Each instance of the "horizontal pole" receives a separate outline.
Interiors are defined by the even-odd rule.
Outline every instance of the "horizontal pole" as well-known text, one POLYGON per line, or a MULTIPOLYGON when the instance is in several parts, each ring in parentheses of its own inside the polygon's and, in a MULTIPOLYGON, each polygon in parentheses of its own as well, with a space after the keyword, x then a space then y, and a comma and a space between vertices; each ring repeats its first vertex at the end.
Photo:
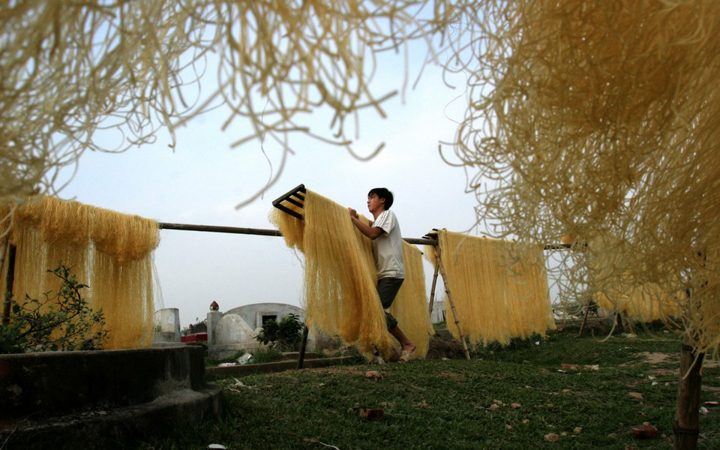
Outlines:
POLYGON ((220 233, 243 234, 257 235, 274 236, 281 236, 281 234, 278 230, 236 227, 224 226, 203 225, 187 224, 167 223, 159 222, 159 228, 162 229, 188 231, 215 232, 220 233))
MULTIPOLYGON (((279 230, 266 229, 248 228, 222 226, 189 224, 167 223, 161 222, 158 224, 160 229, 190 231, 212 232, 238 234, 260 235, 269 236, 282 236, 279 230)), ((406 242, 411 244, 424 245, 436 245, 438 241, 429 239, 403 238, 406 242)))
POLYGON ((437 245, 437 240, 422 238, 403 238, 404 240, 410 244, 423 245, 437 245))
MULTIPOLYGON (((269 236, 282 236, 281 231, 270 229, 244 228, 239 227, 204 225, 188 224, 166 223, 161 222, 158 227, 161 229, 191 231, 212 232, 238 234, 260 235, 269 236)), ((437 240, 429 238, 402 238, 410 244, 421 245, 437 245, 437 240)), ((562 250, 571 248, 572 244, 550 244, 544 246, 544 250, 562 250)))

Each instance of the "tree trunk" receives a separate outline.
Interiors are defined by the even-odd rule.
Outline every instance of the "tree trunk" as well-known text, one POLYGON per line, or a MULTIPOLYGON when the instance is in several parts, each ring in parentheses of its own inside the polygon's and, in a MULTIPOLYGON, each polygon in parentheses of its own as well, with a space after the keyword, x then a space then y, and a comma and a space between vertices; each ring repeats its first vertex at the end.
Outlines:
POLYGON ((679 380, 676 403, 676 419, 674 425, 674 450, 696 450, 699 432, 699 415, 701 384, 701 369, 704 357, 703 353, 697 354, 686 337, 683 342, 681 351, 679 380))

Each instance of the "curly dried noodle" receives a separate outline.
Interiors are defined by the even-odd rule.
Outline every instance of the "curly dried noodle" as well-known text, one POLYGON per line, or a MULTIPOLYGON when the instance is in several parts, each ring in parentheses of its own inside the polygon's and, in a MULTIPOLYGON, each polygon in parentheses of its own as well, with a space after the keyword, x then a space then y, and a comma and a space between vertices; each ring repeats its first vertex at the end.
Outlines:
POLYGON ((109 338, 103 347, 112 349, 149 347, 152 343, 153 313, 152 252, 159 242, 159 229, 157 223, 151 220, 50 197, 36 197, 16 209, 9 241, 17 247, 13 296, 21 305, 27 296, 37 299, 44 299, 44 293, 59 289, 58 279, 46 271, 62 264, 70 268, 79 281, 90 287, 82 292, 93 308, 104 312, 109 338))
MULTIPOLYGON (((299 133, 350 150, 354 125, 346 123, 358 111, 369 107, 384 117, 382 103, 396 92, 376 94, 369 89, 376 70, 376 55, 441 30, 451 12, 443 1, 435 4, 426 21, 418 18, 428 2, 415 0, 359 2, 331 1, 275 1, 249 2, 197 0, 189 3, 170 0, 115 2, 91 0, 82 2, 1 2, 0 27, 2 34, 0 108, 3 117, 0 126, 0 207, 17 206, 34 193, 54 194, 62 188, 57 179, 59 169, 74 164, 86 150, 116 152, 154 142, 159 128, 168 128, 174 142, 174 130, 200 114, 220 106, 230 109, 222 128, 243 128, 233 146, 255 140, 275 142, 283 152, 281 167, 290 151, 289 136, 299 133), (322 107, 331 114, 329 132, 318 134, 303 122, 322 107), (214 68, 217 88, 209 93, 201 91, 214 68), (93 139, 98 130, 106 132, 106 140, 93 139)), ((0 219, 0 238, 10 229, 8 214, 0 219)))
POLYGON ((479 199, 478 220, 497 236, 512 236, 524 242, 557 242, 563 234, 575 236, 574 253, 565 257, 558 271, 566 301, 584 301, 601 291, 615 304, 648 286, 675 302, 688 336, 698 351, 717 353, 720 342, 720 151, 720 92, 717 88, 720 70, 720 2, 709 0, 690 1, 618 0, 608 2, 519 0, 513 2, 488 0, 477 2, 483 13, 455 38, 456 57, 447 63, 448 70, 469 72, 467 114, 458 130, 453 151, 462 163, 477 170, 468 183, 479 199), (587 264, 604 264, 603 271, 591 271, 587 264))
MULTIPOLYGON (((347 345, 353 345, 370 359, 375 346, 387 359, 400 348, 397 342, 387 331, 385 317, 376 289, 376 271, 372 254, 371 241, 362 235, 351 222, 346 208, 308 189, 305 196, 302 221, 278 210, 271 212, 271 219, 280 229, 288 245, 301 250, 305 256, 305 291, 304 306, 309 327, 317 329, 331 336, 338 336, 347 345)), ((390 311, 397 318, 403 331, 417 346, 416 357, 426 356, 430 337, 433 332, 426 303, 426 294, 421 254, 417 248, 404 242, 403 247, 405 262, 406 278, 390 311)))

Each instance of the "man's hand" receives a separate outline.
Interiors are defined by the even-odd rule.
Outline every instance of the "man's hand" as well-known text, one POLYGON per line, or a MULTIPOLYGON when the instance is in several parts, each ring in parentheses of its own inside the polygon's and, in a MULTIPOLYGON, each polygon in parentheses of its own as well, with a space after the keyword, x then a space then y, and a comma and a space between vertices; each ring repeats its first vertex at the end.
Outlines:
POLYGON ((349 207, 348 209, 352 223, 359 229, 362 234, 373 240, 380 236, 384 231, 380 228, 371 226, 367 223, 360 219, 357 211, 349 207))

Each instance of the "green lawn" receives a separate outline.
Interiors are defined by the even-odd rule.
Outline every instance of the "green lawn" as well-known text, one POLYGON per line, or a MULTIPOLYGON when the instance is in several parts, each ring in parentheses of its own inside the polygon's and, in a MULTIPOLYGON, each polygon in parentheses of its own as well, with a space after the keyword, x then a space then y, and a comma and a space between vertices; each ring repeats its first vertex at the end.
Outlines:
MULTIPOLYGON (((226 402, 226 417, 221 421, 178 427, 173 435, 142 443, 140 449, 203 448, 214 442, 232 449, 373 449, 520 449, 671 448, 678 364, 679 340, 675 334, 658 332, 631 337, 576 337, 576 333, 555 333, 545 338, 516 343, 505 349, 487 348, 475 353, 473 360, 431 360, 381 366, 365 364, 262 375, 220 380, 226 402), (641 441, 633 437, 632 427, 648 422, 658 428, 658 438, 641 441), (383 409, 383 417, 372 421, 361 416, 362 408, 383 409), (379 372, 381 379, 366 377, 370 370, 379 372)), ((708 414, 701 416, 700 449, 720 449, 720 409, 709 408, 708 414)), ((720 369, 708 366, 704 372, 701 402, 720 400, 720 369)))

